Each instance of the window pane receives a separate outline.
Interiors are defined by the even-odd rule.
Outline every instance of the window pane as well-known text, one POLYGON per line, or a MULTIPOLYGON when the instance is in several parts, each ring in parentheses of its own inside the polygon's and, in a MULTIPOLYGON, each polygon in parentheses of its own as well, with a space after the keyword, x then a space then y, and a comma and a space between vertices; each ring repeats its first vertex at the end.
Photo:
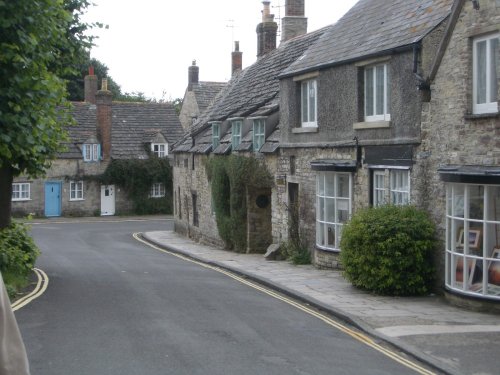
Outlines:
POLYGON ((302 82, 301 86, 302 114, 302 121, 303 123, 308 122, 308 86, 307 82, 302 82))
POLYGON ((323 221, 325 221, 325 198, 320 197, 319 199, 318 197, 318 220, 323 221))
POLYGON ((327 246, 332 248, 335 247, 335 225, 327 225, 327 234, 326 238, 327 242, 327 246))
POLYGON ((309 122, 315 122, 316 120, 316 81, 310 81, 309 84, 309 122))
POLYGON ((374 85, 373 83, 374 79, 374 75, 373 68, 367 68, 365 71, 365 116, 373 116, 374 114, 374 98, 373 94, 374 90, 374 85))
POLYGON ((381 65, 376 67, 376 115, 383 115, 384 113, 384 104, 385 100, 384 95, 384 85, 385 87, 384 70, 385 70, 384 65, 381 65))
POLYGON ((337 184, 337 197, 345 197, 343 198, 349 197, 349 176, 344 174, 340 174, 338 175, 337 184))
POLYGON ((476 43, 476 84, 477 82, 476 91, 476 103, 480 104, 486 102, 486 45, 486 41, 483 41, 476 43))
POLYGON ((330 197, 334 197, 335 195, 335 174, 333 173, 326 173, 325 176, 325 195, 330 197))
POLYGON ((490 80, 491 84, 490 93, 490 98, 489 102, 497 102, 498 80, 497 69, 500 62, 499 39, 500 38, 494 38, 490 40, 490 80))
POLYGON ((325 221, 332 223, 336 222, 335 221, 335 199, 331 198, 325 198, 326 208, 326 214, 325 221))
POLYGON ((325 185, 325 174, 319 174, 317 177, 317 195, 322 196, 326 195, 325 194, 324 183, 325 185))

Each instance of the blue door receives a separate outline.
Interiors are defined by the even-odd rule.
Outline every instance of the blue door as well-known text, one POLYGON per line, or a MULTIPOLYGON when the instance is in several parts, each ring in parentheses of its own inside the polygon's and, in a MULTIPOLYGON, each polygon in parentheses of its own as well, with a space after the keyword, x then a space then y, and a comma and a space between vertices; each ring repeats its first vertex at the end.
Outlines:
POLYGON ((61 182, 45 182, 45 216, 49 217, 60 216, 61 214, 61 182))

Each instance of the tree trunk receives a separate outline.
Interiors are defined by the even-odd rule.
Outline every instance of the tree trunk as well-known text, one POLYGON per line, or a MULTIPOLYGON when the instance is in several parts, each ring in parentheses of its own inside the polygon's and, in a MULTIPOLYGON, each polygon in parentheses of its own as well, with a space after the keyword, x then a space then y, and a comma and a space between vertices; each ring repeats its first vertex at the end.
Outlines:
POLYGON ((11 211, 12 189, 13 175, 12 170, 9 166, 5 166, 0 168, 0 230, 10 225, 11 219, 11 211))

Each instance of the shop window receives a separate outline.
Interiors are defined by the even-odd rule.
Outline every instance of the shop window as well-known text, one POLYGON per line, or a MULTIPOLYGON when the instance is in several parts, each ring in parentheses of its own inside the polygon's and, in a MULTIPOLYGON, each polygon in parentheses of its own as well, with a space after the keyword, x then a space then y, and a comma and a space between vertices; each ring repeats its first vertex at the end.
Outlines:
POLYGON ((485 185, 450 183, 447 185, 446 220, 446 286, 450 289, 466 294, 486 296, 491 298, 500 300, 500 185, 485 185))
POLYGON ((316 196, 317 200, 316 213, 316 243, 317 247, 324 250, 339 251, 343 225, 348 221, 351 216, 352 210, 352 175, 349 173, 333 172, 320 172, 317 176, 317 183, 316 196))

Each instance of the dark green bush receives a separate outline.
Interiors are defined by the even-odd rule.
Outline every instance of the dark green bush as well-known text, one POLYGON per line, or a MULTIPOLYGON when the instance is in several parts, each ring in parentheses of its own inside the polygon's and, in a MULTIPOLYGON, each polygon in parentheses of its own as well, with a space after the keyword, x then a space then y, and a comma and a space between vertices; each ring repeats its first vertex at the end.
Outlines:
POLYGON ((28 225, 13 222, 10 226, 0 231, 0 269, 8 291, 11 296, 19 289, 27 285, 29 276, 39 254, 39 250, 31 237, 28 233, 28 225))
POLYGON ((299 265, 311 264, 311 254, 307 247, 306 243, 300 240, 296 241, 297 240, 290 240, 283 244, 281 248, 282 254, 294 264, 299 265))
POLYGON ((434 274, 432 259, 433 252, 436 246, 435 227, 425 212, 419 210, 412 206, 398 206, 389 205, 380 207, 363 209, 357 212, 343 230, 342 234, 340 259, 344 268, 344 275, 353 285, 379 294, 390 295, 421 295, 429 292, 434 274))

